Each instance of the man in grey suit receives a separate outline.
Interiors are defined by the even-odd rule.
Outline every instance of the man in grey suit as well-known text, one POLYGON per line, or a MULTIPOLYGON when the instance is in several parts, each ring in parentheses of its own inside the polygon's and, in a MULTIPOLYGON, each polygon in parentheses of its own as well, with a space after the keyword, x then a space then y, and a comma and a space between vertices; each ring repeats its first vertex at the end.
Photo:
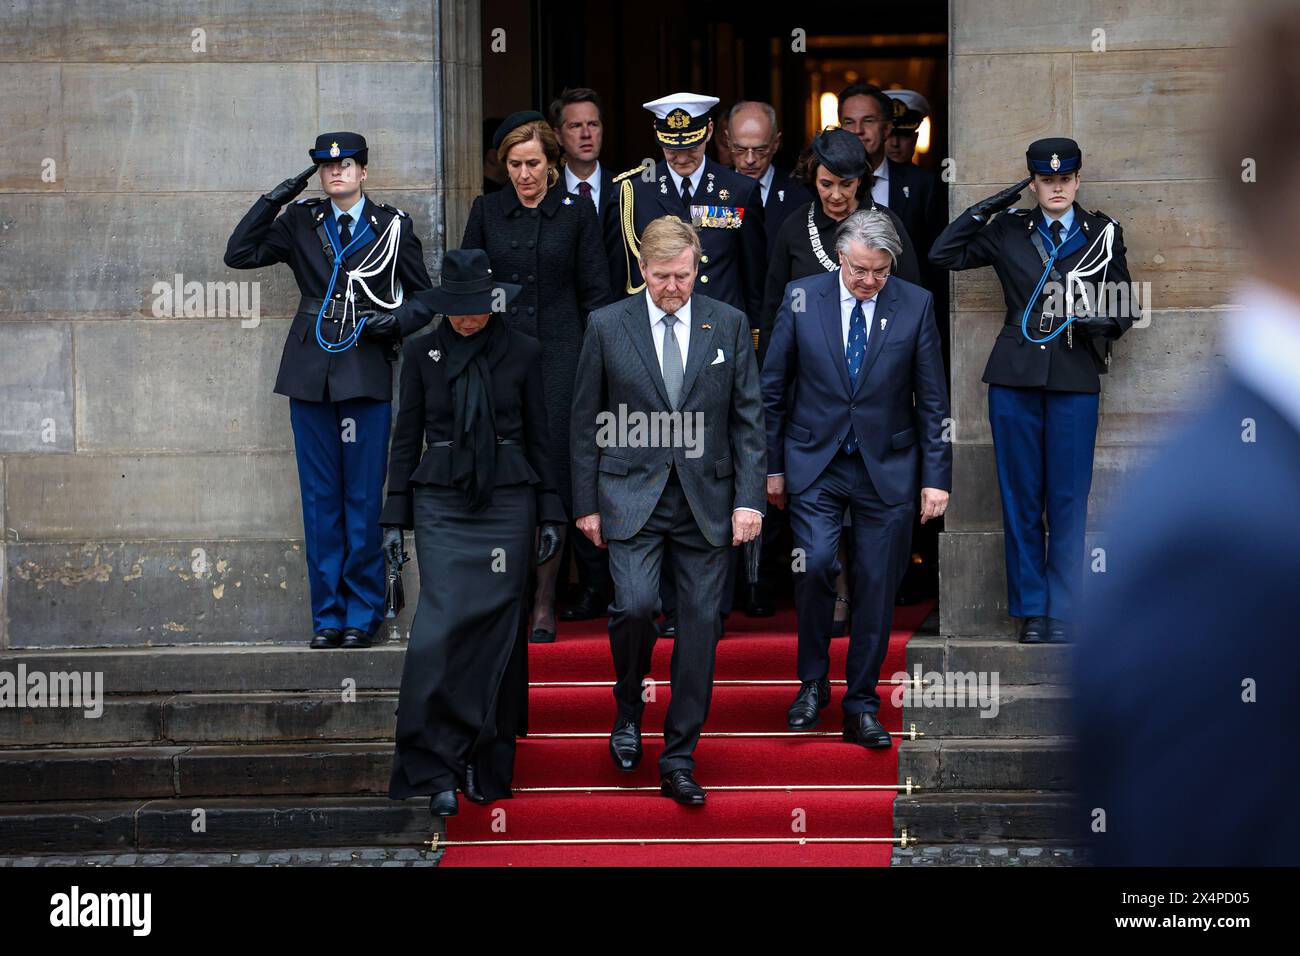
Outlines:
POLYGON ((702 805, 706 794, 693 778, 693 753, 708 712, 712 692, 715 646, 721 632, 719 611, 731 547, 754 539, 760 533, 765 504, 765 440, 758 373, 747 316, 727 304, 692 293, 702 252, 695 229, 671 215, 648 224, 639 245, 647 290, 590 314, 579 363, 570 425, 576 526, 599 547, 608 547, 615 594, 609 627, 616 677, 617 718, 610 740, 610 752, 618 768, 632 771, 641 759, 642 682, 649 673, 659 610, 659 580, 666 544, 679 587, 678 626, 671 664, 671 696, 659 766, 662 793, 686 805, 702 805))

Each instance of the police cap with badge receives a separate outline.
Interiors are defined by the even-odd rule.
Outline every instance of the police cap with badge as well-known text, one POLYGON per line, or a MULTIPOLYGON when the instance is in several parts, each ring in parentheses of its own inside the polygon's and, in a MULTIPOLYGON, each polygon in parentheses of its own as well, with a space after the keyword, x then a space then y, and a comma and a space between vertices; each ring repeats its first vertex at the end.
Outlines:
POLYGON ((1026 153, 1027 169, 1031 174, 1052 175, 1075 172, 1081 169, 1082 153, 1078 143, 1072 139, 1061 137, 1038 139, 1029 145, 1026 153))
POLYGON ((351 158, 361 166, 368 166, 368 147, 363 135, 352 132, 320 133, 309 153, 311 159, 318 164, 337 162, 346 158, 351 158))
POLYGON ((654 127, 657 140, 665 149, 688 149, 696 147, 706 140, 710 123, 710 110, 720 102, 717 97, 691 93, 675 93, 643 104, 644 108, 652 112, 655 116, 654 127))
POLYGON ((900 133, 916 133, 922 122, 931 112, 930 105, 923 95, 911 90, 884 90, 885 94, 892 100, 891 120, 893 132, 900 133))

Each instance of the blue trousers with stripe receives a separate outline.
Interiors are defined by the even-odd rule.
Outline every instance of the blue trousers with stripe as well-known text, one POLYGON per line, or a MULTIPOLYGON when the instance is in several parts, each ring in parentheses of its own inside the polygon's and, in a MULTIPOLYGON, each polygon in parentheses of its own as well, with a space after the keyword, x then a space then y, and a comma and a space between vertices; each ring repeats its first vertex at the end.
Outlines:
POLYGON ((1082 581, 1086 520, 1098 420, 1099 394, 989 385, 988 395, 989 415, 1002 502, 1009 611, 1015 617, 1048 616, 1067 621, 1075 620, 1075 599, 1082 581), (1044 514, 1050 535, 1045 533, 1044 514))
POLYGON ((392 409, 391 402, 360 398, 341 401, 312 402, 290 398, 290 411, 301 490, 306 556, 315 634, 326 628, 357 628, 370 635, 377 630, 385 612, 385 573, 379 522, 386 473, 392 409))

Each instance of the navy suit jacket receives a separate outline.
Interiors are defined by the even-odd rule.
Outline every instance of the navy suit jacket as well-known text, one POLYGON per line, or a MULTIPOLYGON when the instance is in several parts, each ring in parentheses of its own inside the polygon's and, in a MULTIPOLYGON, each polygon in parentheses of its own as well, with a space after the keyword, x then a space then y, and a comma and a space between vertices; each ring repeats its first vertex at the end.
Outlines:
POLYGON ((1074 666, 1074 702, 1080 802, 1075 815, 1096 863, 1104 865, 1222 866, 1294 865, 1300 856, 1300 816, 1294 807, 1300 780, 1295 734, 1300 718, 1300 675, 1294 638, 1300 614, 1300 515, 1293 505, 1300 482, 1300 431, 1240 378, 1230 374, 1201 414, 1173 438, 1131 482, 1118 509, 1105 522, 1105 573, 1086 574, 1088 595, 1074 666), (1093 832, 1095 810, 1105 811, 1105 832, 1093 832), (1255 703, 1243 702, 1245 681, 1255 682, 1255 703), (1253 423, 1255 441, 1242 440, 1253 423))
POLYGON ((775 243, 778 230, 791 211, 812 200, 813 196, 803 184, 793 178, 790 172, 776 167, 764 209, 764 214, 768 255, 775 243))
POLYGON ((949 412, 946 379, 930 291, 893 276, 888 279, 878 294, 866 351, 856 387, 851 389, 843 343, 838 270, 790 282, 778 312, 761 375, 766 420, 769 474, 785 473, 787 493, 800 494, 821 475, 853 428, 866 469, 881 500, 894 505, 917 499, 920 487, 951 490, 952 446, 943 436, 949 412))

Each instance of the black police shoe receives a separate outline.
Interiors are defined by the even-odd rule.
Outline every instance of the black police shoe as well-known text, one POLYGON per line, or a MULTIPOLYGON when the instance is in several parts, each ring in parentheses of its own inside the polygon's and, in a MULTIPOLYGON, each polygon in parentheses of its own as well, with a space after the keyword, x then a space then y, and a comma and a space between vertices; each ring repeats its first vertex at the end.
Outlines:
POLYGON ((1071 631, 1069 622, 1059 619, 1049 617, 1047 620, 1047 628, 1048 642, 1058 644, 1067 644, 1071 642, 1071 631))
POLYGON ((324 648, 336 648, 341 645, 343 638, 341 632, 336 628, 326 628, 315 634, 310 644, 311 648, 319 649, 324 648))
POLYGON ((466 767, 463 789, 464 794, 471 802, 482 805, 489 802, 479 787, 477 776, 477 769, 471 761, 466 767))
POLYGON ((639 725, 629 719, 619 718, 610 736, 609 749, 616 768, 625 771, 634 770, 642 758, 642 746, 639 725))
POLYGON ((830 702, 830 685, 827 679, 816 681, 803 681, 799 690, 787 713, 788 725, 791 730, 810 730, 817 725, 820 713, 830 702))
POLYGON ((1042 616, 1034 616, 1023 619, 1019 635, 1019 642, 1026 644, 1039 644, 1048 642, 1048 631, 1047 618, 1042 616))
POLYGON ((371 635, 360 629, 356 628, 346 628, 343 633, 343 639, 340 647, 347 649, 369 648, 372 644, 371 635))
POLYGON ((661 776, 661 793, 670 797, 680 804, 691 806, 700 806, 705 803, 706 793, 694 780, 691 771, 684 769, 680 769, 661 776))
POLYGON ((430 801, 430 814, 437 817, 446 817, 458 815, 458 803, 455 790, 445 790, 432 795, 430 801))
POLYGON ((855 744, 872 749, 885 749, 892 746, 892 738, 873 713, 864 712, 862 713, 845 715, 843 727, 843 740, 855 744))
POLYGON ((606 616, 609 603, 604 592, 600 589, 592 587, 584 587, 576 600, 559 615, 561 621, 570 622, 594 619, 606 616))

